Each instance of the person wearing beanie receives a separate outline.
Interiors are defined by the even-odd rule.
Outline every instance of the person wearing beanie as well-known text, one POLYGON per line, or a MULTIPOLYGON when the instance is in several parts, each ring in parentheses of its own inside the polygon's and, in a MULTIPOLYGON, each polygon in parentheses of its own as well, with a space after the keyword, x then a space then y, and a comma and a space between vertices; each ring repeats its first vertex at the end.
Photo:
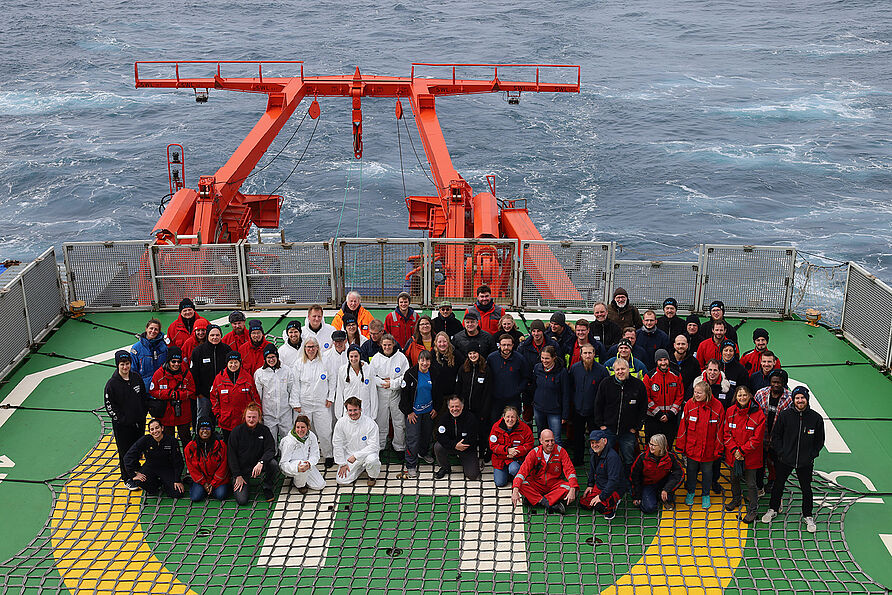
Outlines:
POLYGON ((505 308, 496 304, 492 298, 492 289, 487 285, 481 285, 477 290, 477 301, 466 310, 466 314, 473 311, 478 315, 480 322, 480 329, 494 336, 501 335, 500 324, 501 317, 506 313, 505 308))
POLYGON ((196 419, 206 418, 214 423, 210 400, 211 389, 216 376, 226 367, 227 355, 233 351, 223 340, 222 328, 212 323, 208 328, 207 341, 197 346, 193 352, 190 364, 191 373, 195 383, 196 397, 196 419))
POLYGON ((564 363, 566 355, 572 354, 572 350, 576 337, 572 329, 567 325, 565 314, 560 311, 552 313, 549 323, 546 328, 545 335, 559 346, 558 356, 560 361, 564 363))
POLYGON ((463 362, 471 346, 475 346, 480 354, 485 358, 496 349, 495 338, 489 333, 480 329, 479 324, 480 318, 476 311, 472 310, 466 313, 462 321, 463 330, 455 335, 451 340, 458 359, 463 362))
POLYGON ((765 430, 765 417, 759 406, 752 398, 752 394, 746 386, 739 386, 735 393, 734 404, 726 410, 724 428, 725 461, 731 470, 731 482, 732 500, 726 504, 725 510, 731 512, 740 506, 742 499, 741 481, 745 481, 747 487, 746 502, 747 513, 745 517, 741 511, 739 518, 747 523, 751 523, 756 519, 758 506, 757 474, 763 465, 763 446, 765 430))
POLYGON ((810 392, 805 386, 799 386, 792 390, 793 406, 778 413, 777 419, 771 435, 772 450, 776 453, 776 466, 777 478, 772 489, 769 509, 762 518, 762 522, 769 523, 779 514, 785 483, 795 469, 802 496, 802 516, 808 532, 815 533, 817 528, 813 515, 813 493, 811 485, 814 471, 814 462, 823 447, 825 438, 823 417, 809 406, 810 392))
POLYGON ((343 325, 343 331, 346 333, 348 345, 355 345, 360 348, 367 340, 366 336, 359 332, 358 322, 354 316, 348 313, 344 315, 342 319, 343 325))
POLYGON ((410 307, 410 295, 405 292, 401 292, 397 299, 397 307, 385 317, 384 326, 384 331, 394 337, 398 344, 398 349, 403 349, 408 343, 412 336, 419 315, 410 307))
POLYGON ((738 340, 736 330, 732 324, 726 320, 724 316, 725 312, 725 305, 723 301, 719 300, 714 300, 709 307, 709 320, 702 324, 699 331, 701 338, 705 341, 710 339, 714 335, 713 326, 716 322, 721 321, 725 322, 725 336, 737 344, 738 340))
POLYGON ((658 350, 668 351, 671 347, 670 340, 668 334, 657 328, 657 322, 656 313, 652 310, 647 310, 642 317, 643 322, 643 326, 636 331, 636 337, 635 346, 641 349, 643 353, 642 361, 644 362, 647 370, 653 369, 655 362, 654 354, 658 350))
POLYGON ((645 420, 645 439, 649 442, 651 437, 656 434, 664 434, 668 443, 668 448, 672 447, 678 424, 678 415, 683 407, 684 399, 683 379, 670 369, 670 360, 668 352, 664 349, 658 349, 655 354, 656 365, 643 379, 648 398, 647 409, 645 420))
POLYGON ((347 362, 339 368, 335 379, 336 387, 334 394, 334 400, 331 406, 334 415, 337 421, 344 416, 345 408, 345 402, 352 397, 359 399, 362 405, 363 416, 375 422, 378 411, 377 392, 374 381, 374 375, 369 364, 362 359, 360 348, 355 345, 350 345, 347 349, 347 362))
POLYGON ((264 365, 254 373, 254 381, 263 411, 263 424, 268 427, 272 436, 277 444, 293 430, 293 420, 295 412, 299 413, 301 409, 299 398, 299 389, 292 368, 281 364, 277 348, 271 344, 267 344, 263 350, 264 365))
POLYGON ((298 373, 299 363, 303 353, 303 347, 304 341, 302 335, 302 326, 300 320, 291 320, 287 324, 282 336, 284 343, 279 349, 279 355, 282 365, 289 368, 296 374, 298 373))
POLYGON ((227 447, 225 442, 219 435, 214 432, 214 426, 211 420, 207 418, 200 418, 196 425, 196 437, 185 447, 184 456, 187 470, 193 482, 190 491, 190 497, 193 502, 199 502, 210 496, 218 500, 224 500, 229 494, 231 488, 230 481, 230 473, 227 461, 227 447))
POLYGON ((613 298, 608 306, 608 315, 609 319, 622 329, 630 326, 637 329, 643 326, 643 320, 637 309, 630 303, 628 293, 623 287, 617 287, 613 294, 613 298))
POLYGON ((608 352, 608 356, 612 355, 604 364, 608 371, 613 375, 613 364, 619 359, 625 360, 629 367, 630 375, 642 381, 647 371, 645 364, 640 358, 640 350, 636 350, 633 342, 635 337, 635 332, 629 327, 629 331, 624 338, 619 341, 615 348, 608 352))
POLYGON ((224 439, 228 442, 229 436, 233 429, 242 421, 245 409, 249 403, 260 401, 252 376, 241 366, 241 357, 238 352, 232 351, 227 356, 227 365, 217 376, 214 381, 210 396, 212 411, 217 420, 224 439))
POLYGON ((166 496, 179 499, 185 496, 185 487, 182 481, 184 463, 177 440, 169 435, 165 435, 160 420, 152 419, 148 425, 149 434, 143 436, 133 444, 124 457, 124 463, 128 471, 132 476, 132 483, 150 495, 157 495, 162 488, 166 496))
POLYGON ((195 348, 207 341, 207 335, 210 324, 206 319, 200 318, 193 324, 193 332, 185 342, 181 350, 183 358, 183 366, 186 370, 190 368, 193 353, 195 348))
POLYGON ((593 309, 593 315, 594 319, 590 324, 590 342, 599 341, 608 349, 617 343, 622 337, 622 329, 608 318, 608 309, 606 304, 602 301, 594 302, 593 309))
POLYGON ((344 303, 332 321, 332 325, 335 329, 340 330, 344 328, 343 317, 348 314, 352 314, 357 322, 359 332, 368 339, 369 333, 369 323, 375 318, 370 312, 361 305, 361 295, 356 291, 350 291, 347 295, 344 303))
POLYGON ((447 333, 451 340, 455 335, 463 330, 462 324, 457 319, 453 311, 452 302, 445 300, 439 303, 437 316, 432 319, 432 331, 434 335, 441 331, 447 333))
POLYGON ((678 305, 676 300, 670 297, 663 301, 663 314, 657 320, 657 327, 669 336, 671 343, 675 337, 685 332, 686 328, 686 324, 684 320, 676 314, 678 305))
MULTIPOLYGON (((241 356, 242 366, 249 375, 253 378, 253 374, 264 365, 265 360, 264 355, 264 349, 271 343, 266 339, 261 320, 253 319, 249 323, 248 327, 249 333, 249 342, 241 346, 238 350, 241 356)), ((289 421, 289 432, 290 430, 290 419, 289 421)))
MULTIPOLYGON (((775 466, 775 454, 771 447, 770 438, 772 434, 777 417, 781 412, 791 407, 793 403, 792 394, 788 386, 788 374, 782 368, 769 372, 769 386, 756 391, 754 398, 766 416, 765 451, 764 462, 768 472, 768 491, 773 486, 776 475, 775 466)), ((764 470, 761 470, 757 478, 757 482, 761 491, 764 484, 764 470)))
POLYGON ((141 376, 132 371, 132 361, 129 351, 120 350, 115 353, 115 370, 105 386, 104 393, 104 406, 112 421, 112 430, 118 452, 121 480, 131 490, 139 489, 137 485, 131 482, 133 475, 125 466, 124 457, 136 441, 144 435, 147 392, 141 376))
POLYGON ((306 494, 309 489, 320 490, 325 487, 325 481, 317 467, 320 457, 320 450, 317 436, 310 429, 310 419, 304 415, 297 415, 292 430, 279 441, 280 461, 280 468, 283 475, 291 478, 292 485, 297 488, 299 493, 306 494))
POLYGON ((721 368, 730 385, 730 394, 735 395, 737 386, 747 386, 749 383, 749 375, 738 359, 736 350, 738 346, 732 341, 726 339, 722 342, 721 349, 721 368))
POLYGON ((164 435, 173 436, 176 431, 183 449, 191 440, 190 426, 192 422, 192 412, 196 395, 195 386, 192 374, 186 369, 180 349, 175 346, 171 346, 168 351, 166 363, 155 372, 149 387, 149 395, 163 404, 163 413, 159 420, 163 427, 164 435))
MULTIPOLYGON (((763 328, 756 328, 753 332, 753 336, 754 348, 748 351, 740 357, 740 362, 744 367, 749 375, 758 372, 761 366, 761 356, 768 350, 769 334, 767 330, 763 328)), ((782 368, 781 363, 775 353, 774 358, 774 368, 782 368)))
POLYGON ((701 322, 699 316, 693 313, 686 318, 686 329, 684 334, 688 339, 689 345, 689 349, 688 351, 691 356, 696 358, 697 349, 702 341, 702 337, 700 335, 700 328, 701 322))
POLYGON ((195 322, 204 319, 196 312, 194 302, 188 298, 184 298, 179 305, 179 317, 171 323, 167 331, 167 340, 169 345, 175 345, 182 349, 185 343, 192 333, 195 322))
POLYGON ((229 314, 228 318, 231 329, 223 338, 223 342, 231 347, 233 350, 238 351, 240 347, 250 342, 249 334, 246 328, 246 319, 245 314, 240 311, 236 310, 229 314))
POLYGON ((146 324, 144 332, 139 335, 139 339, 130 349, 130 357, 132 361, 132 371, 141 376, 146 388, 150 385, 153 375, 167 360, 167 353, 168 347, 165 336, 161 331, 161 321, 153 317, 146 324))

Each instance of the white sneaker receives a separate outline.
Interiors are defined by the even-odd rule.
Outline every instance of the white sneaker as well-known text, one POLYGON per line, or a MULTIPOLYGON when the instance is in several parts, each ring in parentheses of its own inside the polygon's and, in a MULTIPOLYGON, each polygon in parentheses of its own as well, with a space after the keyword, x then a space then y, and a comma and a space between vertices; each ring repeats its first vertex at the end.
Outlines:
POLYGON ((408 468, 407 471, 407 478, 413 479, 418 477, 418 471, 417 467, 412 467, 414 468, 408 468))
POLYGON ((809 533, 816 533, 817 527, 815 521, 813 517, 803 517, 806 524, 806 528, 809 533))
POLYGON ((772 509, 768 509, 766 513, 763 515, 761 519, 763 523, 771 523, 774 518, 778 515, 778 512, 772 509))

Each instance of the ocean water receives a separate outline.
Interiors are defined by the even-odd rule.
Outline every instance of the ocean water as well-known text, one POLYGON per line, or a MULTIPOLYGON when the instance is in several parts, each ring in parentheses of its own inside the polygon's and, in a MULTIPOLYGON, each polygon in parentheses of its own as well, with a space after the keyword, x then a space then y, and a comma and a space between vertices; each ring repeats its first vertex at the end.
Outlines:
MULTIPOLYGON (((410 62, 568 63, 582 65, 581 94, 525 94, 518 106, 508 106, 501 94, 438 99, 438 112, 456 169, 479 191, 486 189, 485 174, 496 173, 498 197, 527 199, 532 217, 545 237, 618 241, 630 257, 673 254, 702 242, 793 245, 817 255, 858 262, 892 280, 892 4, 888 0, 694 1, 450 2, 277 1, 145 3, 106 0, 39 3, 6 0, 0 30, 0 256, 27 259, 62 241, 146 238, 158 216, 158 202, 168 191, 164 148, 175 141, 184 145, 188 186, 222 165, 265 109, 265 96, 212 91, 208 104, 195 104, 190 90, 136 90, 133 84, 134 60, 209 59, 301 59, 307 74, 350 74, 357 65, 366 74, 408 75, 410 62)), ((308 146, 314 122, 308 120, 285 146, 300 117, 293 117, 260 165, 282 154, 243 185, 245 193, 282 192, 282 225, 289 240, 317 240, 335 236, 408 236, 402 182, 410 195, 434 192, 401 128, 401 161, 392 100, 364 100, 364 157, 361 164, 352 158, 349 101, 341 98, 322 98, 322 116, 308 146), (307 155, 289 177, 304 149, 307 155)), ((426 166, 415 129, 410 126, 416 148, 426 166)))

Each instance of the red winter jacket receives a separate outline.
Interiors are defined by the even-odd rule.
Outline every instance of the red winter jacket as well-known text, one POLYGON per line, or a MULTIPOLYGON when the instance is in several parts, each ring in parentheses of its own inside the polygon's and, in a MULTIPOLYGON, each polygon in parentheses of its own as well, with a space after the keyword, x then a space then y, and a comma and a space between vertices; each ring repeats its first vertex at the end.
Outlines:
POLYGON ((386 316, 384 324, 386 332, 394 336, 398 344, 398 348, 402 349, 406 347, 413 334, 415 325, 419 317, 417 313, 411 308, 408 309, 408 315, 404 316, 397 308, 386 316))
POLYGON ((222 337, 222 341, 236 351, 240 349, 242 345, 249 344, 250 342, 250 334, 247 328, 240 333, 236 333, 236 331, 232 330, 222 337))
MULTIPOLYGON (((740 362, 745 368, 750 375, 751 375, 761 369, 761 352, 754 349, 748 351, 740 357, 740 362)), ((775 355, 775 365, 774 369, 780 369, 782 366, 779 358, 775 355)))
POLYGON ((184 451, 185 462, 189 473, 193 481, 203 486, 210 483, 213 489, 229 482, 230 476, 227 461, 227 448, 225 443, 221 438, 215 437, 210 451, 206 452, 199 448, 196 440, 191 441, 186 447, 184 451))
POLYGON ((175 374, 169 370, 166 364, 154 372, 149 390, 150 395, 154 398, 169 401, 168 405, 163 416, 160 421, 163 426, 171 427, 191 423, 191 413, 192 403, 196 398, 195 384, 191 373, 181 364, 180 373, 175 374), (174 400, 180 400, 180 416, 175 415, 174 400))
POLYGON ((238 348, 241 358, 241 368, 247 371, 253 379, 253 374, 259 369, 263 367, 265 362, 263 352, 266 346, 271 344, 264 338, 259 347, 254 347, 250 341, 238 348))
POLYGON ((728 408, 725 413, 724 433, 725 457, 727 464, 733 467, 736 460, 734 454, 739 450, 744 454, 744 465, 746 469, 760 469, 763 464, 763 443, 766 424, 766 417, 755 400, 751 400, 748 407, 744 409, 735 404, 728 408))
POLYGON ((492 426, 489 439, 489 447, 492 453, 492 464, 494 469, 504 469, 511 461, 518 461, 522 463, 529 452, 533 449, 534 439, 533 433, 529 425, 519 419, 510 432, 505 425, 504 420, 500 419, 492 426), (513 447, 519 451, 516 457, 508 458, 507 450, 513 447))
POLYGON ((235 383, 230 380, 228 369, 224 368, 217 376, 214 381, 210 397, 213 412, 221 429, 230 431, 242 422, 245 407, 253 401, 260 405, 260 398, 257 392, 251 375, 242 367, 235 383))
POLYGON ((569 455, 563 447, 555 445, 549 459, 546 464, 543 448, 539 445, 528 453, 518 473, 513 480, 513 488, 520 488, 524 481, 527 480, 532 483, 539 482, 545 485, 547 491, 564 482, 573 488, 579 488, 576 472, 569 455))
POLYGON ((723 439, 723 430, 724 408, 718 400, 710 396, 706 400, 701 402, 691 398, 685 405, 680 420, 678 436, 676 440, 676 448, 694 461, 701 462, 710 462, 720 458, 724 450, 723 439))
POLYGON ((500 325, 501 318, 506 312, 504 307, 497 305, 493 302, 490 303, 490 309, 484 311, 479 308, 479 303, 475 302, 475 304, 467 308, 466 313, 473 311, 477 313, 480 317, 479 328, 491 334, 497 339, 502 333, 500 325))
MULTIPOLYGON (((183 321, 182 316, 179 316, 175 321, 170 324, 167 331, 167 335, 168 344, 182 348, 186 341, 192 334, 183 321)), ((196 323, 199 320, 206 320, 196 312, 193 319, 196 323)))
POLYGON ((643 381, 647 390, 648 399, 647 416, 660 416, 665 412, 672 413, 671 418, 676 419, 683 405, 684 395, 684 388, 682 378, 670 370, 663 372, 657 368, 645 376, 643 381))

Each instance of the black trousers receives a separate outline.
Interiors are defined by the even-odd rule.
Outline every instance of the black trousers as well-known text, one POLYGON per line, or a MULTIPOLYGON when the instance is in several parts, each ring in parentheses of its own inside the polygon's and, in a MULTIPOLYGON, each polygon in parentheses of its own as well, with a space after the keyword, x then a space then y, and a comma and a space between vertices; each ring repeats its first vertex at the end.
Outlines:
POLYGON ((434 447, 434 453, 439 466, 448 469, 450 468, 449 456, 454 455, 458 457, 462 465, 465 477, 472 480, 477 479, 480 475, 479 460, 477 456, 475 447, 470 447, 464 451, 443 447, 439 442, 435 442, 434 447))
POLYGON ((668 442, 668 449, 672 450, 678 427, 678 420, 675 416, 669 415, 669 421, 665 422, 660 422, 659 417, 663 414, 658 412, 657 416, 646 416, 644 425, 646 442, 649 442, 651 437, 656 434, 664 434, 668 442))
POLYGON ((775 463, 775 469, 777 474, 771 495, 769 507, 773 510, 779 511, 782 499, 783 491, 788 478, 795 469, 802 495, 803 500, 802 505, 802 517, 813 517, 813 492, 812 488, 813 468, 813 463, 808 465, 795 468, 777 460, 775 463))
MULTIPOLYGON (((261 480, 261 486, 263 490, 272 490, 280 473, 278 462, 274 458, 267 463, 264 463, 260 476, 261 480)), ((250 477, 245 477, 246 482, 242 489, 233 491, 234 498, 239 505, 247 505, 249 498, 249 485, 250 477)), ((233 485, 235 479, 233 477, 233 485)))
POLYGON ((126 471, 124 463, 124 456, 137 440, 145 434, 144 427, 140 424, 129 425, 125 426, 113 422, 112 425, 113 434, 118 452, 119 458, 119 464, 122 480, 126 481, 132 478, 132 474, 126 471))
POLYGON ((571 448, 573 456, 572 458, 574 465, 579 465, 583 463, 586 451, 590 449, 588 439, 590 432, 596 429, 593 415, 584 416, 573 410, 572 417, 572 435, 571 448))
POLYGON ((180 498, 188 495, 185 489, 181 492, 177 491, 173 484, 182 481, 182 477, 176 473, 174 469, 168 468, 157 468, 147 464, 142 466, 139 471, 146 476, 146 480, 141 482, 136 482, 147 494, 157 495, 161 489, 167 497, 180 498))

